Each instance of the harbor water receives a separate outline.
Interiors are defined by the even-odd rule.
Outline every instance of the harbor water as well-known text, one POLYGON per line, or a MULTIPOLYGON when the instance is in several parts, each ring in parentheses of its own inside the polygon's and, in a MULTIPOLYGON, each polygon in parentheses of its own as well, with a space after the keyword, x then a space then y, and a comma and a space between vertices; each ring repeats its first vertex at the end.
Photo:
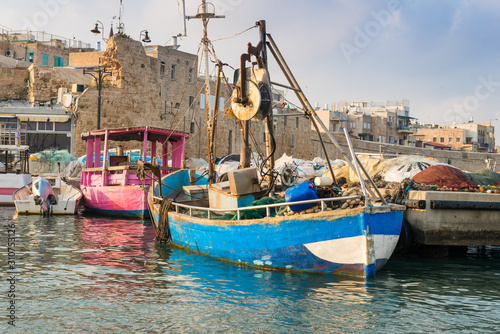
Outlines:
POLYGON ((415 255, 392 259, 372 280, 308 273, 273 272, 227 263, 199 254, 154 242, 154 229, 150 222, 106 218, 82 215, 62 217, 16 216, 14 208, 4 207, 0 209, 0 265, 2 269, 0 333, 338 333, 429 333, 448 332, 453 333, 500 332, 500 247, 488 247, 483 253, 470 246, 465 257, 438 259, 421 258, 415 255))

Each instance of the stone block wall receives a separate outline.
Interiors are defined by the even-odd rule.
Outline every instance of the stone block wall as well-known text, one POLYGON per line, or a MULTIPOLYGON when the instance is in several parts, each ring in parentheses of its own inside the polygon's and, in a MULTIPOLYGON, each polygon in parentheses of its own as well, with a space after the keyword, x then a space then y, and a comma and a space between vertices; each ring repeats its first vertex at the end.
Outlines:
POLYGON ((0 100, 19 99, 25 99, 28 93, 27 86, 28 71, 26 69, 12 68, 6 68, 0 67, 0 100))
POLYGON ((30 83, 28 95, 29 101, 32 103, 36 101, 49 101, 53 98, 57 98, 59 88, 65 88, 71 93, 73 83, 74 84, 84 84, 89 85, 91 77, 83 75, 82 70, 65 68, 51 68, 44 66, 36 65, 32 65, 28 70, 29 73, 30 83))
POLYGON ((104 55, 104 51, 99 51, 97 52, 73 52, 69 54, 69 66, 75 67, 78 66, 95 66, 99 64, 99 59, 104 55))
MULTIPOLYGON (((496 172, 500 171, 500 154, 453 151, 446 151, 388 144, 383 145, 393 150, 382 148, 382 153, 387 154, 395 154, 396 151, 399 155, 418 155, 435 158, 441 162, 447 163, 466 171, 473 172, 486 167, 485 160, 490 159, 497 163, 496 172)), ((358 154, 366 153, 377 154, 381 153, 381 146, 377 143, 361 140, 351 139, 353 145, 354 151, 358 154)), ((324 134, 325 142, 327 146, 327 150, 330 159, 343 159, 340 151, 336 149, 329 139, 326 139, 326 134, 324 134)), ((321 152, 321 147, 317 136, 312 136, 310 149, 318 155, 314 156, 324 156, 317 154, 321 152)), ((340 135, 335 134, 334 136, 339 144, 346 153, 350 156, 349 151, 345 137, 340 135)), ((293 156, 301 157, 304 152, 296 152, 293 156)))

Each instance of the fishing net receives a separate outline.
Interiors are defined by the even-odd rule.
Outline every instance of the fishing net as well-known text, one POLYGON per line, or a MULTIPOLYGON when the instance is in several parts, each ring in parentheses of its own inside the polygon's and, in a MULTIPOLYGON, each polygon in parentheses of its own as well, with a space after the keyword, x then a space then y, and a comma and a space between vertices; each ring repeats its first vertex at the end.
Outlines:
POLYGON ((67 166, 73 161, 76 160, 74 156, 70 154, 67 150, 47 150, 37 153, 31 155, 29 161, 30 172, 33 174, 52 173, 62 173, 67 166))
POLYGON ((470 182, 467 178, 466 174, 460 170, 454 167, 447 165, 436 165, 427 168, 414 176, 413 180, 420 183, 428 185, 433 185, 451 188, 464 189, 472 187, 472 188, 476 188, 477 184, 470 182))
POLYGON ((468 180, 476 184, 481 185, 500 185, 500 174, 497 173, 487 169, 483 169, 479 170, 474 173, 467 173, 465 174, 468 180))
MULTIPOLYGON (((359 160, 372 178, 379 176, 383 180, 387 182, 402 182, 404 179, 412 177, 423 170, 431 166, 440 164, 442 164, 434 159, 415 155, 396 157, 398 158, 387 159, 376 156, 364 155, 358 155, 359 160)), ((342 177, 346 177, 346 183, 359 182, 359 178, 349 165, 343 163, 332 167, 336 180, 342 177)), ((328 169, 322 176, 329 176, 329 172, 328 169)))

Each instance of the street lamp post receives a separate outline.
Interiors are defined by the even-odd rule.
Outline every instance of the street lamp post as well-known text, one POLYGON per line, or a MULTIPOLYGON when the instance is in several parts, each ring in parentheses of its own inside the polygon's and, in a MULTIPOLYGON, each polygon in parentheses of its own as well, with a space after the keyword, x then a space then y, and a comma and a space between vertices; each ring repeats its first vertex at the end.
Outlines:
POLYGON ((96 81, 98 93, 97 119, 97 130, 100 130, 101 107, 101 91, 102 89, 103 79, 107 76, 111 75, 113 73, 105 66, 103 66, 99 65, 92 69, 83 69, 83 74, 85 75, 87 74, 92 76, 96 81))

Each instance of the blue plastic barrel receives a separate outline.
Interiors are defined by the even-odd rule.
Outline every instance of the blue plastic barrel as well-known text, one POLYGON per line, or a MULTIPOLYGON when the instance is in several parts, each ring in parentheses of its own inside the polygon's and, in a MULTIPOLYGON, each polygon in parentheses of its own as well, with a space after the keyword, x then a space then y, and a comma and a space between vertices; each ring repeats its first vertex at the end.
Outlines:
MULTIPOLYGON (((286 190, 285 194, 285 198, 286 202, 304 201, 307 200, 318 199, 317 192, 316 188, 312 182, 307 181, 302 183, 301 183, 290 188, 286 190)), ((315 205, 317 203, 306 203, 308 204, 290 205, 290 209, 294 212, 298 212, 309 208, 315 205)))

